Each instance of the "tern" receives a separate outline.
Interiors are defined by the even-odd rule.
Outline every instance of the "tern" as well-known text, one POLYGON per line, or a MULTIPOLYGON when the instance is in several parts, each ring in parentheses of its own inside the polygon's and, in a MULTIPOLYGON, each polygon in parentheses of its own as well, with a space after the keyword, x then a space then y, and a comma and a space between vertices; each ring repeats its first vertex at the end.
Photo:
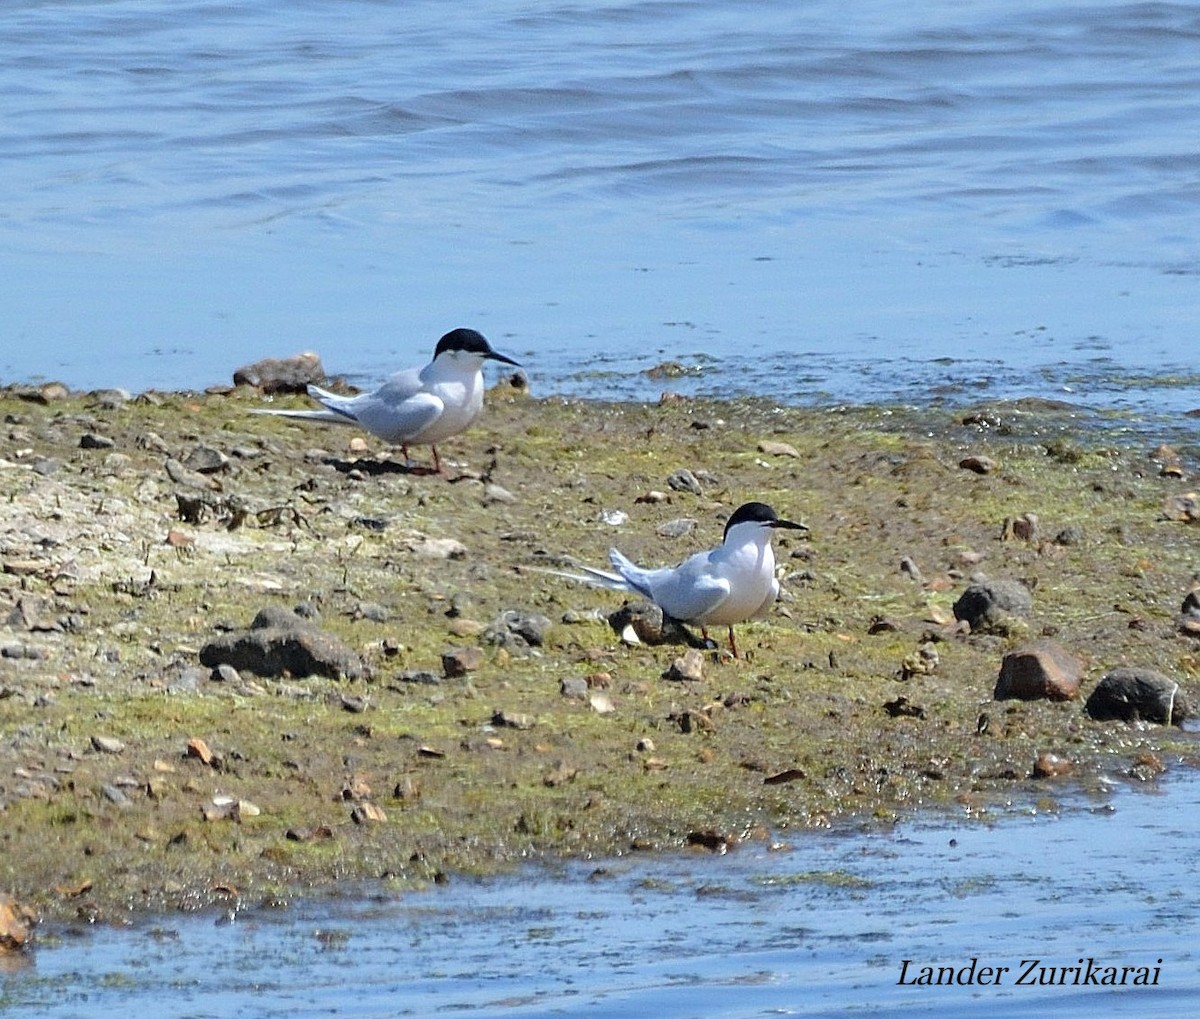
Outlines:
POLYGON ((807 525, 781 519, 772 507, 761 502, 747 502, 736 509, 726 523, 721 546, 694 554, 675 567, 648 569, 639 567, 614 547, 608 555, 616 573, 582 566, 583 573, 550 572, 598 587, 636 593, 655 603, 670 620, 699 626, 707 642, 709 626, 727 626, 731 653, 739 657, 732 626, 765 613, 775 601, 779 592, 771 538, 776 529, 808 530, 807 525))
POLYGON ((408 463, 408 445, 429 444, 432 450, 435 474, 443 471, 436 444, 467 429, 481 413, 485 388, 481 368, 485 361, 492 360, 519 367, 519 362, 494 350, 482 334, 472 329, 458 328, 443 335, 437 343, 432 361, 421 369, 413 368, 394 373, 378 390, 353 396, 339 395, 311 384, 306 388, 309 396, 323 405, 323 410, 259 410, 255 413, 358 426, 390 444, 399 444, 408 463))

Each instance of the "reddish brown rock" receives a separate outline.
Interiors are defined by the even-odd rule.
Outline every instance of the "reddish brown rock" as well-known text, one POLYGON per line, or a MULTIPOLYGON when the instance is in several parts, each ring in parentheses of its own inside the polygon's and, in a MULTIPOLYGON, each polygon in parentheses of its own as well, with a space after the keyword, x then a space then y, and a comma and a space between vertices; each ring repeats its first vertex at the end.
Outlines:
POLYGON ((1011 652, 1004 657, 993 695, 995 700, 1016 699, 1028 700, 1045 699, 1061 701, 1073 699, 1078 696, 1082 669, 1082 663, 1058 644, 1048 641, 1040 641, 1011 652))
POLYGON ((1041 779, 1062 777, 1070 774, 1073 770, 1073 764, 1067 759, 1052 752, 1044 752, 1038 755, 1033 767, 1033 777, 1041 779))
POLYGON ((6 895, 0 895, 0 953, 20 950, 25 948, 29 942, 33 916, 30 911, 6 895))

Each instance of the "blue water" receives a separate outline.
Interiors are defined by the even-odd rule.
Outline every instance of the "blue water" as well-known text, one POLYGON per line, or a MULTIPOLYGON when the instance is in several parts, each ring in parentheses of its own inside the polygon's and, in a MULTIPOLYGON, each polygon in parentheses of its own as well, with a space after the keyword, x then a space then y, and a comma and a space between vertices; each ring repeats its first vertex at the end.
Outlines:
POLYGON ((9 0, 0 16, 0 308, 0 382, 58 378, 75 387, 196 387, 228 381, 234 367, 259 357, 317 350, 329 370, 366 382, 423 359, 446 328, 471 324, 527 363, 536 392, 655 398, 664 385, 639 373, 675 359, 693 371, 675 387, 702 393, 757 392, 800 404, 901 398, 916 403, 1030 395, 1171 414, 1200 405, 1196 357, 1200 176, 1200 9, 1193 3, 860 0, 765 0, 750 7, 725 0, 518 3, 357 0, 9 0))
POLYGON ((1107 795, 1044 812, 1015 810, 996 824, 907 823, 892 831, 795 834, 781 850, 749 842, 725 856, 696 855, 600 861, 485 881, 459 879, 425 893, 402 895, 378 888, 266 910, 255 907, 219 917, 165 917, 122 930, 84 928, 49 939, 20 967, 0 975, 0 1009, 39 1019, 70 1019, 119 1014, 175 1019, 245 1019, 461 1015, 474 1019, 531 1019, 556 1016, 745 1019, 766 1016, 1022 1017, 1172 1019, 1195 1014, 1200 998, 1200 907, 1193 892, 1200 776, 1182 769, 1144 791, 1115 785, 1107 795), (995 971, 988 984, 919 987, 913 983, 922 966, 970 967, 995 971), (1147 986, 1106 987, 1084 983, 1088 958, 1102 967, 1147 967, 1147 986), (1019 985, 1024 959, 1053 968, 1084 966, 1062 986, 1019 985))

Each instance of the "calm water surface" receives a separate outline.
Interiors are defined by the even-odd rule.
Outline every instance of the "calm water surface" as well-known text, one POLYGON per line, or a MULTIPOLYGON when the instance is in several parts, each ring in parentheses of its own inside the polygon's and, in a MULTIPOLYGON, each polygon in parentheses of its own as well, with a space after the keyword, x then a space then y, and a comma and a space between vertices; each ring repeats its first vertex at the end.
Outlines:
POLYGON ((685 391, 766 393, 789 403, 887 400, 968 402, 993 396, 1062 396, 1084 405, 1171 414, 1200 405, 1196 359, 1200 176, 1200 8, 1192 2, 985 0, 976 4, 765 0, 752 8, 725 0, 596 0, 586 3, 461 0, 451 17, 433 0, 239 0, 9 0, 0 16, 0 261, 0 380, 58 377, 74 386, 194 387, 228 380, 233 367, 261 356, 318 350, 328 369, 367 382, 424 357, 447 327, 473 324, 527 361, 537 391, 655 398, 663 385, 639 373, 666 359, 686 366, 685 391))
POLYGON ((1113 788, 1110 796, 1068 804, 1057 814, 1015 811, 992 826, 909 822, 890 832, 796 835, 784 851, 749 843, 723 857, 687 855, 575 865, 483 882, 460 880, 425 893, 395 896, 367 891, 273 911, 249 910, 221 919, 171 917, 126 930, 79 930, 41 945, 27 966, 0 977, 0 1008, 41 1019, 68 1019, 117 1014, 193 1019, 460 1014, 479 1019, 566 1016, 608 1017, 925 1016, 953 1019, 965 1015, 1091 1019, 1096 1015, 1178 1019, 1200 1008, 1200 904, 1195 895, 1200 776, 1183 769, 1153 789, 1113 788), (1019 986, 1015 982, 1028 958, 1050 966, 1158 967, 1156 986, 1019 986), (999 985, 915 987, 899 982, 909 959, 908 979, 923 966, 968 966, 974 957, 980 966, 1011 967, 999 985))

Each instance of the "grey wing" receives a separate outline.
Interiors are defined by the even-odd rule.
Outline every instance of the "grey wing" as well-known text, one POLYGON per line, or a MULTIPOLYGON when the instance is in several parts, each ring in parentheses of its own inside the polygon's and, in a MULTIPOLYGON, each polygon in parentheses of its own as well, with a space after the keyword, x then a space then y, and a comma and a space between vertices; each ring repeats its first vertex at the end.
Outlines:
POLYGON ((708 572, 709 554, 701 553, 691 557, 677 567, 652 570, 640 569, 614 550, 610 554, 614 564, 633 588, 646 595, 669 616, 680 621, 701 621, 720 606, 728 596, 730 589, 727 581, 708 572))
POLYGON ((440 417, 444 408, 442 401, 434 395, 423 391, 417 370, 408 370, 395 374, 376 391, 345 398, 310 385, 309 393, 331 411, 358 422, 363 428, 387 441, 396 442, 412 441, 440 417))
POLYGON ((730 589, 728 582, 723 579, 714 577, 686 577, 678 571, 672 571, 672 575, 654 585, 652 597, 666 615, 683 622, 693 621, 701 623, 722 604, 729 595, 730 589))

